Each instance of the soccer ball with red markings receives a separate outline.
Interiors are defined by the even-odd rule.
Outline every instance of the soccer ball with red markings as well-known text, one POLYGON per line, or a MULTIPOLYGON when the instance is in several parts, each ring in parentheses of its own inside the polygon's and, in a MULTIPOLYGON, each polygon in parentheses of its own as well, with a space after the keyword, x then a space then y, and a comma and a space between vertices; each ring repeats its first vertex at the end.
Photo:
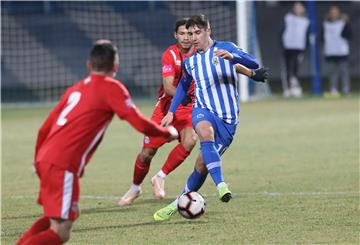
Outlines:
POLYGON ((204 213, 205 209, 205 201, 201 194, 197 193, 199 192, 191 192, 185 193, 180 196, 178 200, 178 211, 184 218, 191 219, 195 219, 199 217, 204 213))

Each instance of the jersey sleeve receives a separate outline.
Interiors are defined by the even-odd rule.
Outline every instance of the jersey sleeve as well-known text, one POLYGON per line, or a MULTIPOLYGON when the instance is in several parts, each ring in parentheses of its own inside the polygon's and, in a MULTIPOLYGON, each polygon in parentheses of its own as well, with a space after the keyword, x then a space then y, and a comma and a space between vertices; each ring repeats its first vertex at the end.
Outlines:
POLYGON ((118 84, 112 83, 107 90, 106 96, 106 100, 112 111, 115 112, 120 119, 125 120, 130 123, 131 126, 140 132, 150 136, 162 136, 169 137, 170 135, 168 129, 162 127, 144 117, 142 113, 140 112, 132 101, 130 94, 127 90, 122 84, 118 84))
POLYGON ((119 81, 117 85, 116 81, 111 83, 109 83, 104 92, 104 96, 106 101, 108 105, 111 109, 120 119, 124 119, 132 110, 135 106, 131 98, 127 89, 122 85, 119 81))
POLYGON ((138 131, 146 135, 151 136, 158 136, 169 137, 170 135, 169 131, 165 128, 148 119, 135 107, 134 106, 132 113, 128 114, 128 115, 125 119, 126 121, 130 123, 130 125, 138 131))
POLYGON ((173 76, 175 76, 175 65, 174 58, 171 54, 170 52, 166 51, 163 53, 162 60, 162 77, 173 76))
POLYGON ((229 42, 228 45, 229 49, 228 51, 232 54, 234 58, 230 61, 234 64, 238 63, 247 67, 251 69, 257 69, 259 66, 259 64, 255 57, 245 52, 234 44, 234 43, 229 42))

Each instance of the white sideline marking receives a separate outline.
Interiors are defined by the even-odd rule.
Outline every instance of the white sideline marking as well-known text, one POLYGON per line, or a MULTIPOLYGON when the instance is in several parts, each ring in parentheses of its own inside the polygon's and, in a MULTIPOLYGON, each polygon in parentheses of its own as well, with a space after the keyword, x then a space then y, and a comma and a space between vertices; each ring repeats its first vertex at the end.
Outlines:
MULTIPOLYGON (((267 196, 271 197, 292 196, 316 196, 320 197, 325 196, 356 196, 360 195, 360 192, 287 192, 283 193, 279 192, 244 192, 242 193, 233 193, 233 196, 267 196)), ((117 200, 121 198, 121 195, 117 196, 106 196, 86 195, 82 195, 81 194, 80 199, 84 199, 105 200, 117 200)), ((10 196, 4 197, 2 198, 17 199, 31 199, 36 198, 36 196, 14 195, 16 196, 10 196)), ((150 200, 155 198, 153 197, 148 197, 144 196, 140 198, 144 200, 150 200)), ((203 196, 217 196, 217 192, 209 195, 203 194, 203 196)), ((171 197, 175 198, 177 197, 173 196, 171 197)))

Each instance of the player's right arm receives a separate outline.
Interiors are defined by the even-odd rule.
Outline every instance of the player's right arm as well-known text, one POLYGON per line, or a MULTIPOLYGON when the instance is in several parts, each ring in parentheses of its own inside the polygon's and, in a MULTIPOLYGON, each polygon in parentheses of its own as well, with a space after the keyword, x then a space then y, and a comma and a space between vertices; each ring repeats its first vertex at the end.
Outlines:
POLYGON ((172 96, 175 94, 176 88, 173 84, 175 79, 175 68, 176 68, 174 59, 168 48, 168 50, 163 53, 162 58, 162 67, 163 87, 166 94, 172 96))
POLYGON ((109 89, 107 89, 105 97, 108 104, 111 108, 118 116, 120 119, 125 120, 134 128, 138 131, 149 136, 161 136, 174 138, 178 137, 176 130, 168 128, 161 127, 161 126, 146 118, 138 109, 132 101, 130 96, 126 88, 122 84, 113 82, 115 83, 110 84, 109 89))
POLYGON ((175 77, 173 76, 166 76, 168 77, 163 77, 163 85, 165 93, 170 96, 174 96, 176 89, 176 88, 173 84, 175 77))

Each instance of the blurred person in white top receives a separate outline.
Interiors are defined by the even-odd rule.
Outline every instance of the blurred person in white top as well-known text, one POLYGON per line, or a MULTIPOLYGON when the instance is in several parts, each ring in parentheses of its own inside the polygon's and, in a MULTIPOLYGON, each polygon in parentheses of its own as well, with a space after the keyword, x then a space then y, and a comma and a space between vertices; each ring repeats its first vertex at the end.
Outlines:
POLYGON ((281 44, 283 49, 283 53, 285 62, 285 70, 286 76, 284 76, 282 80, 283 92, 284 97, 294 96, 295 97, 302 97, 302 90, 300 82, 298 77, 298 73, 299 67, 303 59, 303 55, 305 50, 306 50, 309 31, 309 25, 310 23, 308 18, 306 15, 306 10, 303 4, 299 2, 295 2, 293 6, 292 11, 288 13, 284 16, 284 21, 282 30, 281 35, 281 44))
POLYGON ((321 38, 324 44, 323 49, 326 61, 328 62, 329 86, 329 91, 331 96, 339 96, 338 87, 338 80, 342 80, 342 93, 347 96, 350 92, 350 78, 348 61, 349 51, 349 41, 352 37, 351 29, 349 24, 349 20, 348 15, 342 14, 338 6, 331 6, 325 19, 322 25, 322 31, 321 38))

